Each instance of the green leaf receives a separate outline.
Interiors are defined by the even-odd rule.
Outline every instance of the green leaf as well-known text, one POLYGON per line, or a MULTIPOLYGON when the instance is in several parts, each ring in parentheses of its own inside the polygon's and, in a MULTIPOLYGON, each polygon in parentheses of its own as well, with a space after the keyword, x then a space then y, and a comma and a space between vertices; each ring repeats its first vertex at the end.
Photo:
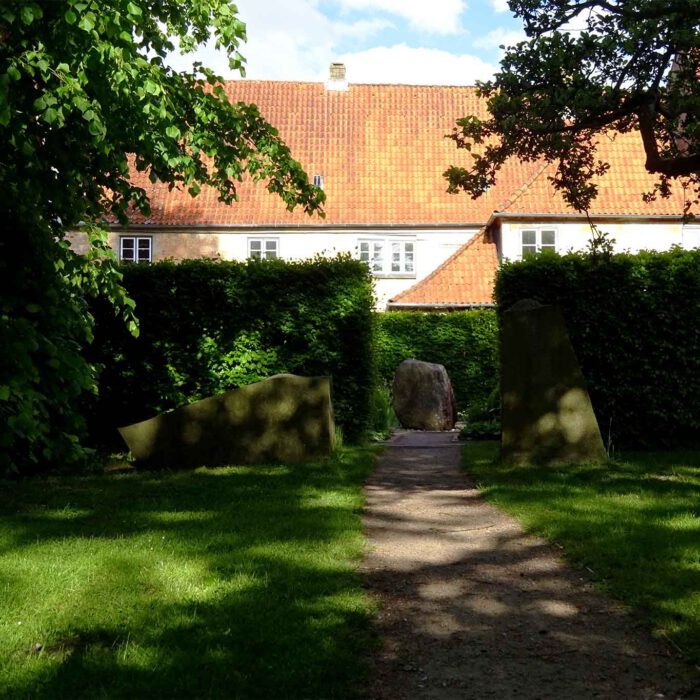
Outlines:
POLYGON ((97 120, 93 120, 89 125, 88 129, 89 133, 95 136, 100 136, 104 134, 104 128, 102 124, 97 120))
POLYGON ((58 115, 57 110, 51 107, 43 113, 42 117, 44 121, 48 124, 52 124, 56 122, 58 115))
POLYGON ((166 135, 172 139, 176 139, 180 137, 180 131, 176 126, 172 125, 166 128, 166 135))
POLYGON ((5 401, 9 400, 10 394, 10 387, 6 385, 0 385, 0 400, 5 401))
POLYGON ((71 9, 69 9, 65 12, 64 16, 65 20, 70 24, 74 24, 77 20, 77 16, 75 12, 71 9))
POLYGON ((7 71, 7 75, 14 81, 18 81, 21 77, 21 74, 19 70, 14 66, 10 66, 7 71))
POLYGON ((78 26, 85 31, 90 32, 94 27, 96 18, 94 14, 89 12, 82 16, 78 26))
POLYGON ((22 20, 24 24, 29 25, 33 22, 35 18, 33 9, 31 5, 25 5, 21 8, 20 15, 22 20))
POLYGON ((90 104, 86 98, 81 95, 75 95, 72 100, 72 104, 81 112, 85 113, 89 110, 90 104))
POLYGON ((33 313, 37 313, 41 311, 41 307, 35 303, 28 303, 25 307, 28 312, 33 313))
POLYGON ((141 16, 142 12, 141 8, 136 5, 132 2, 129 2, 127 6, 127 11, 129 15, 134 16, 141 16))

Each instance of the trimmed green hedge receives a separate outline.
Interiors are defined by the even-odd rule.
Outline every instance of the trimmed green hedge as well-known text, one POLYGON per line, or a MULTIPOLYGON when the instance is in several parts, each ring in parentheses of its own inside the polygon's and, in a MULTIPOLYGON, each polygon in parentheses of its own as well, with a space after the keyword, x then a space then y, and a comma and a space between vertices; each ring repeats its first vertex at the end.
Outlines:
POLYGON ((404 360, 410 358, 443 364, 446 368, 453 385, 458 410, 463 411, 486 402, 498 382, 498 341, 497 318, 494 310, 485 309, 445 313, 397 311, 377 315, 376 348, 379 379, 391 386, 396 368, 404 360))
POLYGON ((99 379, 99 395, 88 409, 92 440, 105 445, 118 445, 115 427, 144 419, 156 413, 281 372, 313 376, 331 375, 336 419, 350 442, 359 439, 367 429, 368 412, 375 379, 373 359, 372 282, 366 265, 347 256, 330 259, 317 258, 299 263, 279 260, 239 262, 200 260, 123 266, 125 288, 135 301, 141 336, 133 338, 106 305, 93 307, 97 323, 91 359, 103 367, 99 379))
POLYGON ((650 447, 700 443, 700 252, 675 249, 666 253, 645 252, 635 255, 593 256, 582 253, 572 253, 561 257, 545 254, 502 265, 497 278, 496 295, 500 312, 522 298, 532 298, 546 304, 557 304, 562 308, 573 344, 585 375, 604 439, 611 438, 613 446, 650 447))

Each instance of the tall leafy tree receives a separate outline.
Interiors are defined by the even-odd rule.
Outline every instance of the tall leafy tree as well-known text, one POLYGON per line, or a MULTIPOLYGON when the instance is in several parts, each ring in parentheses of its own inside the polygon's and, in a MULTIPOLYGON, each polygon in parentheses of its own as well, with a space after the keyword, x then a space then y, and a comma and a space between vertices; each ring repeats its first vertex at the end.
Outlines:
POLYGON ((499 169, 509 157, 557 163, 553 181, 571 207, 586 211, 597 194, 595 179, 609 168, 596 154, 596 140, 616 132, 637 131, 646 153, 646 170, 659 176, 653 192, 642 193, 648 198, 668 196, 673 186, 684 186, 687 209, 697 202, 700 183, 700 0, 509 0, 512 12, 523 21, 528 40, 506 50, 495 79, 479 85, 480 93, 488 99, 489 119, 467 116, 459 120, 452 136, 458 147, 474 150, 472 168, 451 167, 446 173, 451 191, 465 190, 476 198, 494 182, 499 169))
POLYGON ((310 213, 322 211, 323 193, 314 187, 279 136, 254 105, 228 102, 216 75, 199 64, 190 72, 175 72, 165 63, 168 53, 177 49, 186 52, 210 40, 229 54, 231 68, 243 69, 238 47, 246 35, 232 0, 4 0, 0 6, 0 201, 4 219, 0 247, 0 472, 27 471, 44 464, 73 462, 86 456, 79 442, 81 396, 95 388, 94 369, 83 359, 82 348, 91 338, 92 323, 84 296, 105 292, 135 331, 132 306, 119 285, 120 275, 99 224, 108 216, 126 222, 133 208, 149 213, 146 192, 132 184, 132 170, 151 170, 162 181, 197 194, 203 185, 214 186, 225 203, 236 200, 236 183, 246 175, 261 182, 291 208, 300 206, 310 213), (83 223, 93 245, 88 257, 74 255, 64 237, 67 230, 83 223))

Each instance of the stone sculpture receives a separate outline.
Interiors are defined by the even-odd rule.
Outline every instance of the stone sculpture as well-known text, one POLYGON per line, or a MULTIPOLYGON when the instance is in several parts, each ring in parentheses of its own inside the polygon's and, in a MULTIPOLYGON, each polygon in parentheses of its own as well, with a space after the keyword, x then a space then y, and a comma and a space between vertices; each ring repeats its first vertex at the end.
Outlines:
POLYGON ((582 372, 572 347, 560 309, 553 306, 544 306, 533 300, 522 300, 503 314, 501 337, 502 444, 501 459, 510 464, 530 464, 603 463, 607 461, 607 455, 582 372))
POLYGON ((454 428, 456 417, 456 409, 453 389, 444 365, 424 362, 413 359, 407 359, 400 364, 395 373, 393 384, 393 408, 402 427, 423 430, 442 431, 454 428))
POLYGON ((327 456, 334 449, 335 429, 331 397, 331 383, 328 377, 302 377, 289 374, 281 374, 221 395, 207 398, 136 424, 118 429, 138 465, 173 468, 238 464, 279 463, 303 463, 327 456))

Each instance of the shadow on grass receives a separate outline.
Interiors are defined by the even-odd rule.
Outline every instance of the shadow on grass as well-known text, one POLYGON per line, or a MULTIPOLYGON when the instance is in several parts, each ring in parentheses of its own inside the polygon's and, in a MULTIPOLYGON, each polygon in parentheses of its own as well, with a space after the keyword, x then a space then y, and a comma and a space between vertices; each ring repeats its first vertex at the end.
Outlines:
POLYGON ((540 533, 563 546, 568 558, 576 564, 589 567, 610 592, 623 601, 644 611, 656 629, 665 632, 696 661, 700 661, 700 499, 700 453, 693 451, 630 453, 610 465, 572 465, 561 467, 504 467, 496 463, 497 447, 496 443, 470 443, 465 450, 465 467, 478 481, 481 489, 487 498, 517 516, 529 530, 540 533))
POLYGON ((360 487, 374 460, 371 451, 353 450, 327 462, 304 467, 245 467, 162 474, 149 473, 2 484, 0 556, 8 595, 0 606, 10 642, 0 642, 1 693, 9 697, 352 697, 363 674, 358 660, 368 643, 370 605, 354 567, 364 547, 359 522, 360 487))

